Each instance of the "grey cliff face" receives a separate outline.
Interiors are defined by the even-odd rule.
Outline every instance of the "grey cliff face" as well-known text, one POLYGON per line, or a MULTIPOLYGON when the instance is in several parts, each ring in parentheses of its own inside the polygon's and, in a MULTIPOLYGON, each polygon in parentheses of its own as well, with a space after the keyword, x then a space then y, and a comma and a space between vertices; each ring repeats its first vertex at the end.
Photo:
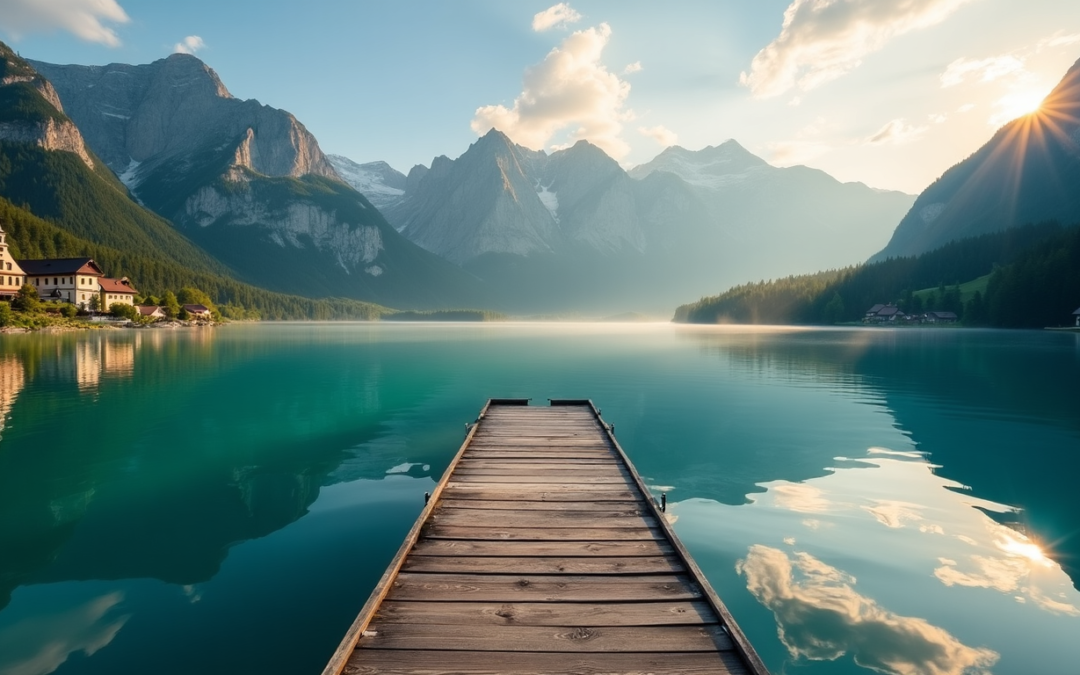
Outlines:
POLYGON ((71 122, 49 119, 44 121, 35 123, 25 122, 16 123, 0 122, 0 140, 32 144, 47 150, 73 152, 90 168, 94 168, 93 160, 87 151, 86 146, 78 129, 71 122))
MULTIPOLYGON (((137 166, 141 175, 179 156, 242 145, 244 151, 236 153, 236 161, 243 167, 268 176, 299 176, 311 174, 337 178, 337 174, 320 149, 316 140, 290 113, 262 105, 253 100, 242 101, 233 97, 212 69, 194 56, 178 54, 146 65, 111 64, 106 66, 57 65, 40 62, 31 62, 55 86, 69 116, 80 126, 89 144, 111 169, 122 175, 137 166)), ((137 177, 131 174, 129 184, 138 185, 137 177)))
POLYGON ((0 44, 0 62, 4 65, 0 73, 0 89, 23 89, 11 93, 12 98, 27 97, 44 99, 47 108, 51 107, 52 113, 27 116, 16 113, 0 117, 0 140, 36 145, 46 150, 71 152, 75 154, 91 169, 95 164, 89 153, 80 131, 67 117, 60 99, 52 84, 33 69, 28 63, 17 56, 5 45, 0 44))

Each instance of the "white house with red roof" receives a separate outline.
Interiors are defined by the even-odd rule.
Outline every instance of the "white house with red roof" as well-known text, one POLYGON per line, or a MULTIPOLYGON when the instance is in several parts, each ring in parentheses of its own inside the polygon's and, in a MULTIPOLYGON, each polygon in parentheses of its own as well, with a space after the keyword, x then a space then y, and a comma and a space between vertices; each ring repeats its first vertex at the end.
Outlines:
POLYGON ((117 303, 135 306, 134 298, 137 292, 127 277, 117 279, 102 277, 98 279, 100 289, 100 299, 99 306, 102 311, 107 311, 112 305, 117 303))

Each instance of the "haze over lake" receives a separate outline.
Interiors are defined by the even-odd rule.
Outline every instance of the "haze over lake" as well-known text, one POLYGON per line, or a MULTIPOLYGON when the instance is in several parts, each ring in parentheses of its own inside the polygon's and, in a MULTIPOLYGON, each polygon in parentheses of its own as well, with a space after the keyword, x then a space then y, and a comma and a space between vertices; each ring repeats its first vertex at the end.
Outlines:
POLYGON ((1080 439, 1080 335, 1064 333, 937 330, 740 328, 578 324, 393 325, 373 324, 236 325, 210 330, 0 336, 0 401, 4 412, 0 456, 0 673, 138 673, 151 659, 161 673, 318 672, 378 579, 487 397, 593 398, 648 483, 667 493, 674 526, 772 672, 839 673, 1065 673, 1079 661, 1080 498, 1074 487, 1080 439))

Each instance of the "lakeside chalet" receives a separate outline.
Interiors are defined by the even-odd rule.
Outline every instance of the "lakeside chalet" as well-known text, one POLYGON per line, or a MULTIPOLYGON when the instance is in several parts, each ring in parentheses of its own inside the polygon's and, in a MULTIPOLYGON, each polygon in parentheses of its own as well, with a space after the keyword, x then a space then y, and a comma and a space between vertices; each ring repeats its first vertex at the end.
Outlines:
POLYGON ((107 277, 99 265, 89 257, 16 261, 25 273, 26 282, 34 286, 41 299, 73 303, 81 309, 90 309, 93 296, 98 295, 98 309, 106 312, 112 304, 119 303, 135 306, 134 298, 137 292, 127 277, 116 279, 107 277))
POLYGON ((134 306, 134 301, 137 291, 127 277, 115 279, 107 277, 101 267, 90 257, 15 260, 9 252, 5 233, 0 226, 0 299, 12 299, 26 283, 32 285, 41 299, 71 303, 84 310, 89 309, 93 296, 98 295, 98 306, 101 311, 107 311, 112 304, 120 303, 134 306))

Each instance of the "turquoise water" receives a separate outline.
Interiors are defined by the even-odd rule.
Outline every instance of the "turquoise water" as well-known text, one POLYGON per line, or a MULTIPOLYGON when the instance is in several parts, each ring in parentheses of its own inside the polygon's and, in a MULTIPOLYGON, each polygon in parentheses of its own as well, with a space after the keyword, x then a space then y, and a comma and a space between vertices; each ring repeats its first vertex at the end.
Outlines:
POLYGON ((1080 672, 1080 499, 1080 334, 943 330, 793 330, 611 325, 523 324, 451 325, 306 324, 231 326, 215 330, 1 336, 0 349, 0 674, 143 673, 243 672, 318 673, 393 554, 487 397, 593 398, 644 477, 667 494, 676 529, 773 673, 1050 674, 1080 672))

